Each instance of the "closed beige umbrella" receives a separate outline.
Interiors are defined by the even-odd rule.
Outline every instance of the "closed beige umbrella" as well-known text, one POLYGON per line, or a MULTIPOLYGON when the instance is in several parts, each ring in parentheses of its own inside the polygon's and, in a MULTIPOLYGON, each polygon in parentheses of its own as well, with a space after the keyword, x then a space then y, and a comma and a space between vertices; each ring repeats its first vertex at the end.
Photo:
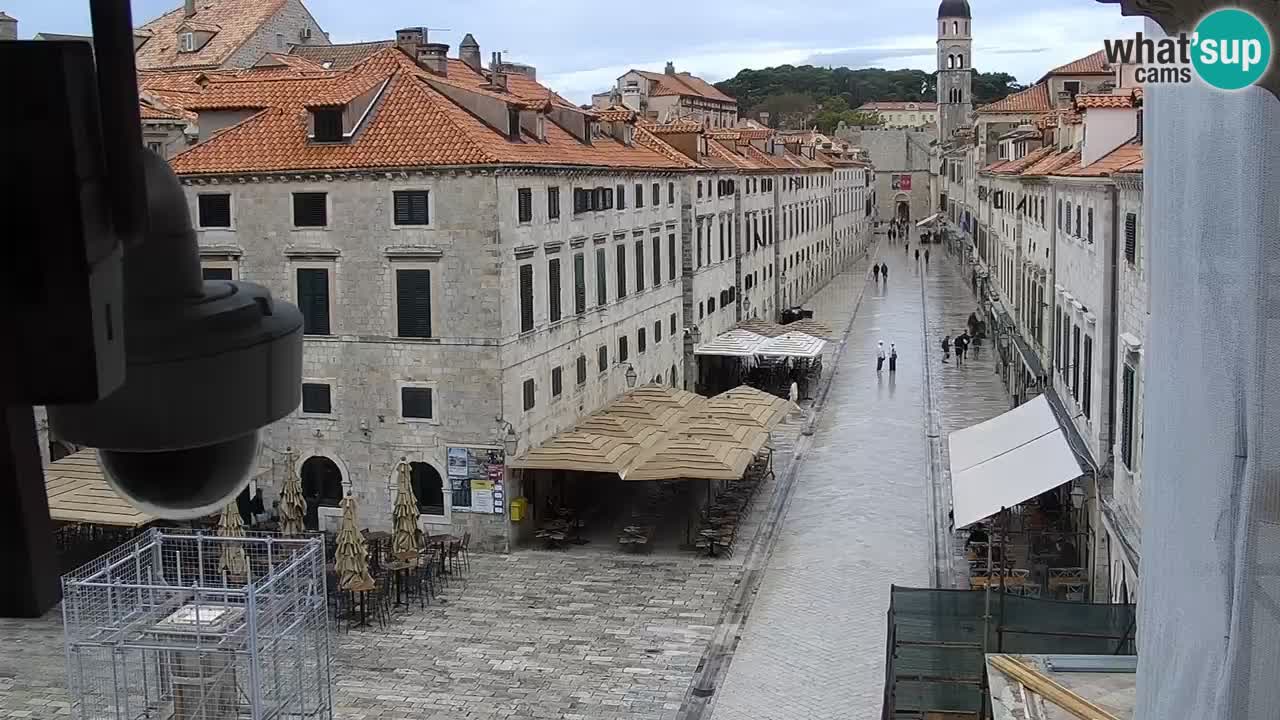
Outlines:
POLYGON ((742 478, 755 454, 745 448, 728 442, 721 442, 698 437, 682 436, 677 438, 671 438, 647 450, 623 476, 623 480, 711 480, 734 481, 742 478))
POLYGON ((286 453, 287 474, 280 500, 281 533, 286 536, 301 536, 305 531, 305 514, 306 508, 300 479, 295 469, 293 453, 290 448, 286 453))
MULTIPOLYGON (((246 578, 248 573, 248 565, 245 551, 241 543, 232 541, 221 543, 219 570, 228 577, 242 580, 246 578)), ((242 519, 239 513, 236 503, 232 501, 223 508, 217 531, 218 536, 224 538, 241 538, 245 536, 242 519)))
POLYGON ((411 468, 403 457, 397 468, 399 474, 397 493, 393 514, 392 552, 399 560, 410 560, 416 558, 420 550, 418 535, 420 514, 411 482, 411 468))
POLYGON ((373 581, 368 568, 367 545, 357 526, 355 499, 349 494, 343 501, 343 514, 336 540, 335 559, 335 569, 341 589, 361 591, 373 587, 373 581))

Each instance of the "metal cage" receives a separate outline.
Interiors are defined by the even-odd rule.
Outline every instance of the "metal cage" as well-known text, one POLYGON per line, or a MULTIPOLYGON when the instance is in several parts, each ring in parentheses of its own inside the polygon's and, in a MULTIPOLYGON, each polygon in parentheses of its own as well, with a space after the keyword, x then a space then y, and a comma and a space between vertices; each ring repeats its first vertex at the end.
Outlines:
POLYGON ((63 577, 63 608, 68 688, 72 703, 70 717, 85 720, 133 720, 140 718, 187 720, 265 720, 269 718, 333 718, 327 622, 324 547, 318 538, 299 539, 255 533, 234 538, 155 528, 63 577))

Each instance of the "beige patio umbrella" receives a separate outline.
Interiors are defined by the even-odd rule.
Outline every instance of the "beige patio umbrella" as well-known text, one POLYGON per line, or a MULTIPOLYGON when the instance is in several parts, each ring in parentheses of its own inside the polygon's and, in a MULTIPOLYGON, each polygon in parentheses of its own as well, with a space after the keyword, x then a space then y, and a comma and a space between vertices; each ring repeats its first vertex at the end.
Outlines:
POLYGON ((335 570, 338 577, 340 588, 344 590, 355 590, 366 589, 374 584, 368 568, 368 553, 366 543, 357 526, 355 499, 349 494, 343 501, 343 514, 336 540, 335 559, 335 570))
POLYGON ((286 536, 301 536, 305 531, 305 512, 306 508, 300 479, 294 467, 293 454, 290 448, 286 453, 287 474, 280 501, 281 533, 286 536))
MULTIPOLYGON (((244 547, 240 542, 221 542, 219 570, 227 576, 238 579, 245 579, 248 573, 248 565, 244 547)), ((224 538, 241 538, 245 536, 242 519, 239 513, 236 503, 233 501, 225 506, 222 512, 217 531, 218 536, 224 538)))
POLYGON ((410 466, 402 457, 397 469, 399 476, 397 493, 393 513, 393 526, 392 551, 397 558, 407 560, 415 558, 420 550, 418 535, 419 512, 415 495, 411 483, 410 466))

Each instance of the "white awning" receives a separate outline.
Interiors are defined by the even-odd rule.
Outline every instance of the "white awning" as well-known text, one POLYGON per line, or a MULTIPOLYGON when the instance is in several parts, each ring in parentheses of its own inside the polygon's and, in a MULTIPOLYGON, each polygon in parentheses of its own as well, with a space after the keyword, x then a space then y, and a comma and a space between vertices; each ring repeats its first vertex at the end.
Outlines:
POLYGON ((768 339, 756 349, 756 354, 764 356, 778 356, 808 358, 813 358, 820 355, 825 345, 824 340, 799 332, 789 332, 777 337, 768 339))
POLYGON ((954 520, 955 527, 964 527, 1075 479, 1083 472, 1045 397, 1041 395, 1021 406, 985 422, 950 434, 949 441, 954 520))
POLYGON ((935 213, 922 220, 917 223, 917 227, 923 227, 931 223, 937 219, 942 213, 935 213))
POLYGON ((765 342, 767 338, 756 333, 741 329, 734 329, 720 335, 709 342, 698 347, 694 351, 694 355, 710 355, 740 357, 752 357, 757 353, 757 348, 765 342))

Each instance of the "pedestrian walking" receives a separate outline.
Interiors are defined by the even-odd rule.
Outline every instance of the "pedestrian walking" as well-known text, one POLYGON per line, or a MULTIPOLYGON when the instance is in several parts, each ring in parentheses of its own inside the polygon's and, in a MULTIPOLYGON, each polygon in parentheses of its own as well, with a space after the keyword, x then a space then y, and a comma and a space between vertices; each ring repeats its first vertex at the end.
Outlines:
POLYGON ((887 283, 888 276, 889 274, 889 270, 886 263, 882 262, 880 266, 880 270, 883 280, 887 283))
POLYGON ((928 265, 929 259, 929 251, 926 247, 924 254, 924 257, 926 266, 928 265))
POLYGON ((898 356, 895 345, 891 343, 889 355, 889 371, 891 374, 896 373, 896 364, 898 356))
POLYGON ((943 363, 948 363, 951 352, 951 341, 950 336, 944 336, 941 342, 941 346, 943 353, 943 363))
POLYGON ((884 347, 883 341, 878 342, 876 369, 877 373, 881 373, 886 357, 886 353, 884 347))
POLYGON ((904 255, 909 254, 910 250, 909 245, 910 245, 909 241, 905 243, 904 250, 904 255))
POLYGON ((920 251, 917 247, 917 249, 915 252, 915 259, 917 263, 919 263, 921 255, 920 251))
POLYGON ((961 335, 957 337, 954 344, 956 353, 957 363, 958 366, 962 365, 968 344, 968 336, 962 333, 961 335))
POLYGON ((874 278, 878 283, 880 276, 880 268, 878 264, 877 265, 873 265, 872 269, 874 278))

